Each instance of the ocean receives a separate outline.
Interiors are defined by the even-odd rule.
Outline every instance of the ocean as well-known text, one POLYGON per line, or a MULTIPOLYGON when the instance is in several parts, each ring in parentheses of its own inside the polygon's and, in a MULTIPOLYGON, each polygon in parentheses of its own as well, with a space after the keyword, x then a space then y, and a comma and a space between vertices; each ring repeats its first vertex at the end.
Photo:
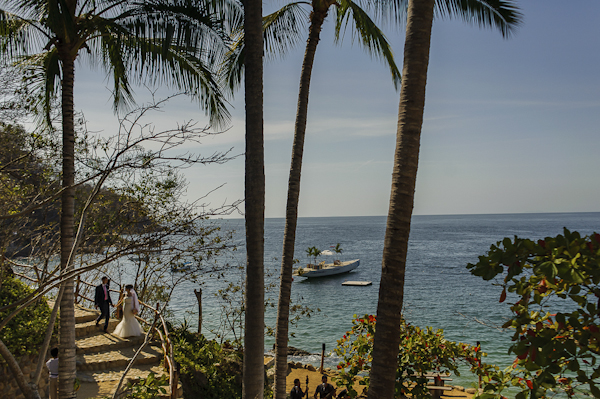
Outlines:
MULTIPOLYGON (((475 263, 492 245, 503 238, 516 236, 535 239, 562 234, 564 227, 587 235, 600 230, 600 213, 550 213, 536 214, 413 216, 410 236, 405 284, 404 315, 408 322, 421 327, 430 326, 436 329, 443 329, 446 339, 471 344, 481 342, 482 350, 489 355, 484 361, 506 368, 515 358, 507 354, 512 332, 498 328, 509 315, 508 302, 498 303, 501 289, 492 283, 471 275, 466 268, 467 263, 475 263)), ((303 357, 290 357, 294 361, 318 365, 322 343, 326 345, 327 357, 326 366, 335 367, 339 359, 331 354, 337 340, 350 328, 353 315, 376 314, 386 217, 330 217, 326 218, 300 218, 298 224, 295 256, 303 265, 307 260, 305 249, 311 246, 324 250, 339 243, 343 249, 342 260, 360 259, 360 266, 351 273, 319 279, 295 278, 292 288, 292 302, 314 309, 312 316, 300 319, 291 329, 290 345, 316 354, 303 357), (344 280, 372 281, 372 285, 364 287, 342 286, 344 280)), ((266 295, 275 306, 266 306, 265 323, 274 327, 277 300, 284 218, 265 220, 265 259, 266 285, 271 287, 266 295)), ((214 295, 226 286, 228 281, 239 285, 244 279, 244 269, 233 269, 224 279, 208 278, 203 283, 203 333, 209 337, 229 322, 225 317, 225 303, 214 295)), ((172 298, 172 309, 177 319, 187 318, 193 329, 197 310, 196 299, 192 293, 195 286, 183 283, 172 298)), ((235 230, 235 240, 239 248, 231 257, 223 261, 242 267, 245 261, 244 244, 244 219, 221 220, 223 227, 235 230)), ((468 387, 476 385, 476 379, 469 373, 454 378, 453 384, 468 387)), ((265 346, 266 352, 273 346, 274 338, 266 335, 265 346)))

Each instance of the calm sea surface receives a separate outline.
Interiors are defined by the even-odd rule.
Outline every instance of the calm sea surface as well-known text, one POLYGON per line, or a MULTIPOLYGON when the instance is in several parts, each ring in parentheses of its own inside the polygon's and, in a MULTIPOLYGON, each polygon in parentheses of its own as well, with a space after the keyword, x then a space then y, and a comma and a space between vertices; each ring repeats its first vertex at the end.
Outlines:
MULTIPOLYGON (((600 230, 600 213, 556 213, 550 214, 457 215, 445 216, 414 216, 410 237, 405 286, 405 317, 409 322, 422 327, 429 326, 443 330, 447 339, 472 344, 479 340, 484 351, 488 353, 487 362, 506 367, 514 358, 507 355, 511 332, 496 329, 508 315, 508 305, 499 303, 500 288, 471 275, 466 268, 467 263, 475 263, 478 256, 486 253, 490 246, 505 237, 519 237, 536 239, 561 234, 564 227, 587 235, 600 230)), ((312 245, 322 250, 339 243, 343 249, 342 260, 360 259, 360 267, 351 273, 314 280, 295 278, 292 288, 292 301, 321 311, 299 321, 291 330, 295 336, 290 339, 290 345, 320 354, 321 344, 325 342, 328 353, 334 348, 337 340, 350 328, 353 315, 376 314, 386 217, 336 217, 332 218, 299 218, 295 257, 303 263, 307 260, 305 250, 312 245), (365 287, 341 286, 342 281, 349 280, 371 280, 373 285, 365 287)), ((279 275, 284 219, 267 219, 265 225, 265 257, 266 283, 277 283, 279 275)), ((203 333, 209 336, 224 321, 223 302, 213 295, 227 284, 224 280, 210 279, 203 284, 203 333)), ((187 318, 193 325, 197 308, 192 285, 183 284, 173 299, 173 309, 178 318, 187 318)), ((224 227, 236 230, 236 241, 240 248, 227 262, 243 267, 245 261, 244 244, 244 220, 222 220, 224 227)), ((465 374, 452 383, 469 387, 476 381, 472 376, 465 374)), ((232 271, 225 277, 237 285, 244 279, 243 271, 232 271)), ((266 323, 274 327, 276 308, 266 307, 266 323)), ((276 304, 278 287, 265 294, 276 304)), ((318 356, 292 359, 317 364, 318 356)), ((327 366, 334 366, 338 359, 331 355, 327 360, 327 366)), ((274 341, 272 337, 266 337, 265 349, 270 349, 274 341)))

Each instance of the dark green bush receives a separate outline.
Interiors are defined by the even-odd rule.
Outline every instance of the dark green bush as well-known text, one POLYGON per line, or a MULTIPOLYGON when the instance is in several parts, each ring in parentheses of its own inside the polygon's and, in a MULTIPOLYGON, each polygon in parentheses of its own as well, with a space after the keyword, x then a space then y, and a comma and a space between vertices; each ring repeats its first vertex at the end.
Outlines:
POLYGON ((189 332, 185 326, 175 329, 172 333, 172 339, 175 349, 175 361, 180 365, 181 379, 186 397, 197 397, 209 399, 233 398, 241 398, 242 357, 239 352, 223 349, 216 341, 208 340, 201 334, 189 332))
MULTIPOLYGON (((16 356, 20 356, 28 354, 36 354, 43 341, 51 312, 51 309, 44 298, 26 308, 14 317, 0 332, 0 338, 12 353, 16 356)), ((5 306, 25 297, 33 291, 29 287, 17 279, 13 277, 5 275, 0 286, 0 306, 5 306)), ((0 312, 0 321, 15 310, 15 307, 6 311, 0 312)))

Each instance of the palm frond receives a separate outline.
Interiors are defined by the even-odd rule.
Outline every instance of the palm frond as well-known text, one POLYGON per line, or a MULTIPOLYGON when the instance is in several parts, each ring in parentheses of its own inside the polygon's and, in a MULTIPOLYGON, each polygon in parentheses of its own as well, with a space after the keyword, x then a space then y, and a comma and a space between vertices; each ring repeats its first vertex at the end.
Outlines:
MULTIPOLYGON (((55 60, 57 44, 68 43, 69 57, 76 57, 81 50, 87 49, 93 62, 104 67, 113 80, 114 109, 131 107, 134 103, 132 87, 129 81, 164 83, 198 96, 199 101, 209 115, 212 123, 222 125, 229 117, 220 85, 221 79, 216 74, 216 66, 221 64, 232 40, 229 30, 239 23, 242 13, 240 0, 86 0, 74 2, 67 0, 6 0, 11 9, 22 15, 36 17, 32 21, 16 17, 5 11, 0 11, 0 49, 4 55, 12 53, 16 56, 47 51, 50 60, 55 60), (42 38, 34 43, 32 32, 40 36, 35 23, 44 28, 42 38)), ((60 63, 56 57, 57 64, 49 64, 40 69, 48 73, 45 89, 50 97, 56 95, 55 78, 60 75, 60 63)))
POLYGON ((3 2, 5 9, 11 12, 19 15, 25 19, 33 21, 40 21, 42 17, 46 16, 48 14, 49 0, 5 0, 3 2))
POLYGON ((23 71, 27 85, 29 95, 33 102, 33 107, 37 124, 42 127, 52 129, 52 122, 54 106, 60 91, 60 83, 62 74, 58 52, 54 47, 52 50, 45 52, 22 57, 14 65, 23 71))
POLYGON ((121 109, 130 109, 135 103, 132 90, 128 80, 129 72, 125 63, 125 45, 121 40, 123 36, 115 34, 108 34, 100 37, 100 45, 103 61, 102 65, 112 74, 113 80, 113 107, 115 112, 121 109))
MULTIPOLYGON (((303 8, 302 5, 311 5, 307 2, 301 1, 288 4, 275 12, 263 17, 263 34, 265 50, 265 54, 268 58, 273 59, 278 55, 282 57, 286 55, 288 50, 294 47, 301 38, 300 32, 305 26, 308 19, 308 11, 303 8)), ((232 32, 232 37, 235 39, 231 45, 229 50, 225 57, 220 73, 223 79, 225 87, 232 93, 240 87, 242 81, 244 68, 244 56, 245 50, 243 28, 241 24, 237 30, 232 32)))
POLYGON ((165 55, 161 50, 167 44, 157 40, 137 40, 135 44, 130 42, 126 45, 127 49, 127 56, 124 62, 126 68, 139 83, 149 83, 155 85, 168 85, 187 92, 192 96, 197 99, 209 117, 212 124, 219 127, 224 127, 230 118, 218 79, 212 65, 206 64, 203 55, 197 55, 195 50, 190 52, 187 46, 179 48, 169 45, 169 50, 165 55))
POLYGON ((385 22, 389 22, 398 27, 404 26, 406 20, 406 16, 408 4, 408 0, 366 0, 361 2, 361 7, 367 11, 372 11, 376 20, 385 22))
POLYGON ((222 47, 228 42, 230 37, 223 24, 227 17, 217 10, 213 0, 147 0, 137 7, 130 9, 115 19, 129 28, 132 34, 152 40, 159 39, 178 47, 186 46, 194 46, 203 52, 212 47, 222 47))
POLYGON ((219 73, 223 80, 223 86, 227 88, 232 95, 241 85, 243 77, 244 67, 245 48, 243 39, 243 32, 237 41, 231 47, 230 51, 227 53, 219 73))
POLYGON ((309 5, 311 4, 303 1, 290 3, 273 13, 263 17, 263 34, 265 46, 265 56, 272 58, 278 55, 282 57, 286 55, 288 50, 292 49, 301 39, 301 31, 305 28, 308 18, 308 12, 302 5, 309 5))
POLYGON ((19 57, 26 54, 36 53, 40 51, 48 40, 48 35, 35 21, 23 18, 13 13, 2 10, 0 10, 0 52, 12 59, 19 57))
POLYGON ((366 12, 357 4, 350 0, 339 0, 336 9, 337 13, 336 16, 335 37, 336 43, 341 41, 349 23, 352 22, 356 28, 351 31, 357 35, 361 44, 370 55, 380 58, 385 61, 390 70, 395 88, 398 89, 401 79, 401 74, 396 64, 391 47, 384 34, 376 25, 366 12))
POLYGON ((522 22, 523 16, 514 0, 438 0, 436 3, 436 16, 441 17, 455 17, 460 18, 469 23, 482 27, 486 27, 498 29, 504 37, 510 36, 522 22))

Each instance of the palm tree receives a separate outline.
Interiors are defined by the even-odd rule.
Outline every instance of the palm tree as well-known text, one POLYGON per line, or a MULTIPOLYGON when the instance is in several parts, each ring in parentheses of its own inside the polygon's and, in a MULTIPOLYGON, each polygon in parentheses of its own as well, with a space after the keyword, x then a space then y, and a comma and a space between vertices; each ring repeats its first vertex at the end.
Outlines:
POLYGON ((362 45, 370 52, 384 59, 389 66, 394 83, 399 82, 400 74, 394 60, 391 49, 384 35, 364 10, 356 3, 351 0, 312 0, 311 3, 302 2, 292 3, 266 18, 267 26, 279 20, 288 22, 283 26, 293 27, 301 4, 310 4, 309 30, 301 72, 289 179, 286 209, 286 221, 284 232, 276 331, 275 398, 280 399, 285 398, 285 393, 287 365, 287 352, 289 312, 295 245, 295 237, 297 224, 302 162, 308 111, 309 91, 313 63, 323 24, 328 15, 330 7, 334 7, 336 11, 336 40, 340 40, 340 35, 349 22, 353 23, 362 45))
POLYGON ((263 121, 263 47, 262 24, 262 0, 245 0, 244 5, 245 66, 245 107, 246 113, 245 190, 245 218, 247 262, 246 277, 245 322, 242 399, 261 399, 264 394, 264 221, 265 199, 264 148, 263 121))
POLYGON ((408 0, 406 36, 395 155, 390 203, 384 245, 381 279, 377 312, 377 327, 374 339, 373 358, 368 395, 369 399, 390 399, 394 397, 394 385, 396 376, 401 314, 403 301, 404 274, 414 197, 424 105, 431 32, 435 4, 439 15, 455 15, 483 26, 497 27, 505 37, 520 23, 521 15, 511 0, 408 0))
MULTIPOLYGON (((114 78, 114 109, 133 101, 129 79, 130 75, 139 81, 166 82, 180 89, 188 90, 198 98, 214 123, 223 123, 228 117, 217 81, 213 76, 211 67, 204 62, 224 49, 222 45, 225 36, 218 22, 212 2, 152 0, 143 4, 119 0, 80 1, 76 0, 10 0, 3 2, 4 9, 0 10, 0 49, 3 55, 25 67, 38 67, 44 102, 40 104, 49 123, 50 106, 56 90, 60 89, 63 146, 61 236, 61 274, 73 268, 72 260, 77 249, 74 242, 75 140, 74 107, 74 76, 76 58, 90 54, 92 61, 102 64, 114 78)), ((60 343, 59 394, 61 398, 74 398, 73 385, 76 371, 73 279, 67 279, 63 285, 64 291, 60 305, 60 343)))

